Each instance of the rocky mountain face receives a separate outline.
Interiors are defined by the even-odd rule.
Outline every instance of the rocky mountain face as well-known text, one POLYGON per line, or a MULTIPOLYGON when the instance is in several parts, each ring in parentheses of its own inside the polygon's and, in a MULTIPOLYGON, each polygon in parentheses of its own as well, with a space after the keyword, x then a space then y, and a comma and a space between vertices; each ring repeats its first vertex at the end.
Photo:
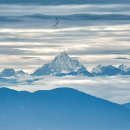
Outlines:
POLYGON ((50 62, 51 63, 46 64, 40 68, 36 70, 33 74, 33 75, 37 76, 46 75, 86 75, 90 76, 92 74, 87 71, 87 70, 79 61, 72 58, 68 56, 68 54, 64 52, 61 53, 54 58, 55 59, 50 62))

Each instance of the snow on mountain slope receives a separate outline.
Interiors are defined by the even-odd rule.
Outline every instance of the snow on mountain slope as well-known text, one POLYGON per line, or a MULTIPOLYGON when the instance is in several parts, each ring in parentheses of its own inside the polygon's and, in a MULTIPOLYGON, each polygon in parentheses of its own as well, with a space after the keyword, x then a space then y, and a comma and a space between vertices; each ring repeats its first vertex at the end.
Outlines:
POLYGON ((116 67, 111 65, 105 66, 98 65, 98 66, 93 69, 92 72, 94 75, 106 76, 104 75, 109 76, 117 75, 121 74, 121 69, 120 68, 116 68, 116 67))
POLYGON ((72 75, 70 74, 75 75, 82 74, 91 75, 82 64, 78 61, 68 56, 68 54, 64 52, 62 52, 54 58, 54 60, 47 64, 46 64, 40 68, 36 70, 36 71, 32 74, 36 76, 47 75, 57 75, 64 74, 64 75, 68 74, 72 75))
POLYGON ((37 78, 33 77, 27 73, 23 72, 25 71, 19 70, 17 71, 11 68, 7 68, 3 70, 0 72, 0 84, 1 82, 0 86, 3 86, 1 85, 5 86, 11 84, 9 85, 17 84, 28 81, 29 80, 34 80, 37 78))
POLYGON ((128 68, 128 66, 127 66, 123 64, 118 67, 118 68, 122 70, 122 72, 127 72, 128 68))
POLYGON ((28 74, 21 70, 17 71, 11 68, 7 68, 5 69, 0 72, 0 76, 3 77, 9 78, 10 77, 17 77, 21 76, 28 75, 28 74))
POLYGON ((98 65, 98 66, 92 69, 92 73, 96 74, 101 73, 102 73, 102 65, 98 65))
POLYGON ((3 77, 11 77, 16 75, 16 73, 14 69, 8 68, 10 69, 3 69, 5 70, 1 71, 0 76, 3 77))
POLYGON ((120 70, 121 68, 122 74, 126 75, 130 75, 130 67, 123 64, 118 67, 120 70))

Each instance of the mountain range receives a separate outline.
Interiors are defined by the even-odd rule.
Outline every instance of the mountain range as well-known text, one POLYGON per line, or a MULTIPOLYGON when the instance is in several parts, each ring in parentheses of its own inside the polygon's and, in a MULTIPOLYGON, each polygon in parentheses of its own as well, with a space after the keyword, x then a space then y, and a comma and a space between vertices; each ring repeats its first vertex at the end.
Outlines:
POLYGON ((93 74, 96 76, 100 76, 98 75, 103 76, 103 75, 106 76, 121 75, 130 75, 130 68, 126 66, 124 64, 120 65, 119 67, 117 67, 110 65, 106 66, 98 65, 97 67, 93 68, 92 73, 93 74))
POLYGON ((130 130, 130 124, 129 122, 130 118, 130 110, 121 105, 116 104, 90 95, 84 93, 70 88, 61 88, 50 90, 39 91, 32 93, 24 91, 17 91, 5 88, 0 88, 0 129, 3 130, 59 130, 130 130))
POLYGON ((23 71, 22 70, 16 71, 13 69, 3 69, 5 70, 1 71, 0 76, 3 77, 9 77, 21 75, 25 75, 26 73, 23 71))
POLYGON ((70 57, 66 52, 62 52, 58 54, 53 60, 37 69, 31 74, 28 74, 21 70, 17 71, 16 71, 13 69, 4 69, 4 70, 0 72, 0 78, 10 78, 12 77, 17 79, 27 77, 31 77, 35 76, 36 77, 48 75, 59 76, 90 76, 88 77, 97 76, 107 76, 124 75, 130 75, 130 67, 127 66, 123 64, 118 66, 119 67, 112 66, 114 65, 109 65, 105 66, 99 65, 92 69, 92 71, 88 71, 84 65, 74 58, 70 57))
POLYGON ((130 75, 130 67, 125 66, 124 64, 120 65, 118 66, 120 67, 116 67, 111 65, 106 66, 98 65, 97 67, 93 68, 91 72, 88 71, 84 65, 77 60, 68 56, 69 55, 65 52, 62 52, 56 56, 52 61, 47 64, 43 65, 42 67, 37 69, 32 75, 36 76, 47 75, 53 75, 60 76, 71 75, 78 76, 76 75, 93 76, 105 76, 122 75, 130 75))

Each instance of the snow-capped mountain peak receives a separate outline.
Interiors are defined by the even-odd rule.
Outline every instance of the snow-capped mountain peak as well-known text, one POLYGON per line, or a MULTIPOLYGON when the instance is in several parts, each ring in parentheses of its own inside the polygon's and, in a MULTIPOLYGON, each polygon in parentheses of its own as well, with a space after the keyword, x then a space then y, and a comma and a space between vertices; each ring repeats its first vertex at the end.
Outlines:
POLYGON ((118 67, 121 71, 126 72, 128 71, 128 66, 127 66, 123 64, 118 67))
POLYGON ((115 67, 116 66, 110 65, 105 66, 99 65, 93 69, 92 72, 94 75, 107 75, 111 76, 112 75, 116 75, 121 74, 121 70, 120 69, 115 67))
POLYGON ((96 73, 95 74, 103 72, 102 71, 102 67, 104 66, 101 65, 100 65, 96 66, 96 67, 92 69, 92 73, 96 73))
POLYGON ((15 70, 11 68, 7 68, 7 69, 2 70, 0 74, 2 77, 10 77, 15 75, 15 70))
POLYGON ((66 52, 60 52, 54 59, 54 60, 59 59, 66 58, 70 58, 66 52))
POLYGON ((69 57, 67 53, 63 52, 58 55, 56 57, 50 64, 50 67, 53 68, 55 69, 53 70, 57 73, 67 72, 65 73, 73 72, 78 72, 81 68, 84 69, 82 68, 86 69, 85 68, 84 66, 80 64, 80 62, 76 60, 69 57))
POLYGON ((25 72, 21 70, 17 71, 11 68, 7 68, 5 69, 0 72, 0 76, 3 77, 12 77, 13 78, 26 75, 28 74, 26 73, 25 72))
POLYGON ((87 71, 85 67, 77 60, 76 60, 73 58, 69 57, 67 53, 66 52, 62 52, 58 54, 50 63, 46 64, 37 70, 35 71, 33 75, 54 75, 63 73, 67 74, 65 73, 71 73, 73 72, 76 73, 74 72, 78 73, 82 72, 87 71))

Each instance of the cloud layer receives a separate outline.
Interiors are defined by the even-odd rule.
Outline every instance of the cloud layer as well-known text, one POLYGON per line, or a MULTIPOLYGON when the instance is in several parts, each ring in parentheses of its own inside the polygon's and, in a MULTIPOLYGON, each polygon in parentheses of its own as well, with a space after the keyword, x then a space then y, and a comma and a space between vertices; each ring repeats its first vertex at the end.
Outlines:
MULTIPOLYGON (((68 50, 69 55, 76 58, 82 62, 88 69, 90 69, 99 64, 106 65, 110 64, 114 65, 125 64, 130 65, 130 35, 130 4, 121 4, 116 2, 116 4, 95 4, 73 5, 54 5, 48 6, 34 5, 0 5, 0 69, 7 68, 23 69, 24 70, 31 73, 32 71, 54 58, 55 55, 64 50, 68 50), (53 27, 57 21, 58 18, 58 24, 55 30, 53 27)), ((129 76, 119 76, 115 77, 96 77, 92 78, 84 77, 67 77, 63 78, 55 77, 44 77, 44 79, 36 82, 32 85, 23 84, 20 86, 13 86, 13 88, 20 90, 26 90, 33 91, 41 89, 51 89, 57 87, 72 87, 93 95, 115 102, 120 103, 125 103, 130 101, 129 90, 130 80, 129 76)))
MULTIPOLYGON (((40 81, 33 82, 33 84, 22 83, 21 85, 16 86, 6 85, 6 87, 7 87, 18 90, 24 90, 32 92, 34 91, 41 90, 48 90, 60 87, 70 87, 84 92, 88 94, 94 95, 94 96, 102 98, 113 102, 121 104, 125 103, 130 102, 130 93, 129 95, 130 89, 130 76, 121 76, 97 77, 83 77, 85 76, 73 77, 70 76, 66 77, 60 77, 48 76, 44 76, 43 79, 39 80, 40 81)), ((0 85, 1 87, 1 83, 0 85)))
POLYGON ((33 5, 0 5, 0 18, 1 16, 0 25, 0 53, 2 64, 1 62, 0 68, 11 67, 19 69, 23 69, 29 72, 31 72, 36 68, 51 60, 51 59, 61 51, 67 49, 69 54, 73 57, 77 57, 80 61, 84 63, 86 67, 91 68, 97 64, 101 64, 105 65, 110 64, 118 65, 123 63, 128 65, 130 61, 125 59, 130 59, 130 46, 129 42, 130 40, 129 36, 130 30, 130 4, 108 4, 110 5, 102 4, 85 4, 83 5, 53 5, 49 6, 33 5), (57 29, 52 29, 56 22, 56 16, 58 19, 58 24, 57 29))

